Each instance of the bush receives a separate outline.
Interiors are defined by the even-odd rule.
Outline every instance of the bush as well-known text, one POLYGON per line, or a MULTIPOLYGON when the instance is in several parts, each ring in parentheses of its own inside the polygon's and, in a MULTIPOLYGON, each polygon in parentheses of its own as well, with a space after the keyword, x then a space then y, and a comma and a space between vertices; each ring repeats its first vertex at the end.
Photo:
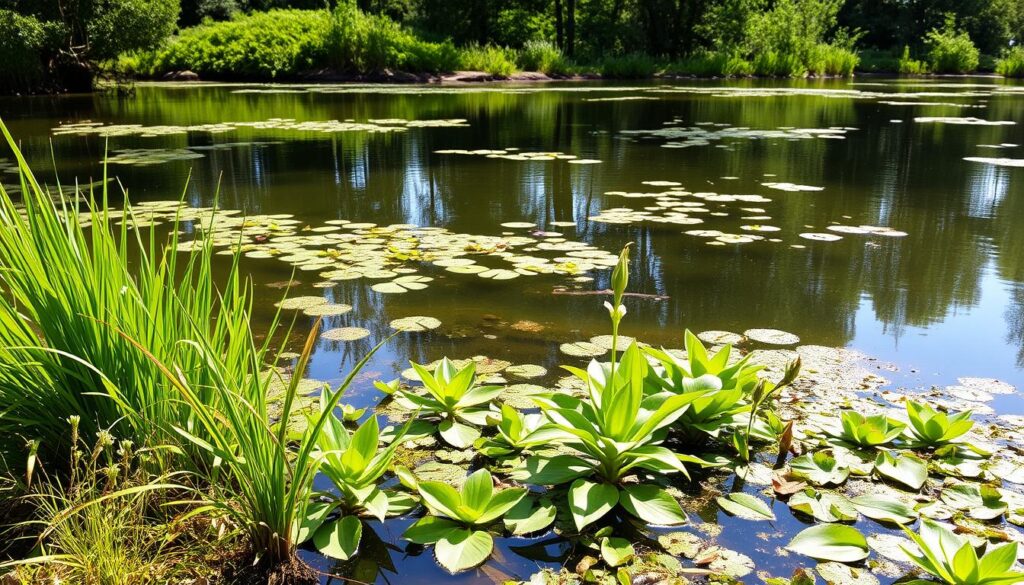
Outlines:
POLYGON ((859 52, 859 59, 858 70, 870 72, 897 72, 899 69, 899 64, 900 58, 896 52, 886 50, 868 49, 859 52))
POLYGON ((480 71, 499 77, 507 77, 516 71, 515 56, 513 52, 508 49, 491 45, 481 46, 473 44, 462 50, 460 58, 460 67, 465 70, 480 71))
POLYGON ((107 8, 98 12, 87 24, 90 56, 94 59, 113 59, 123 52, 156 46, 175 31, 179 10, 179 0, 120 0, 108 4, 107 8))
POLYGON ((910 55, 909 47, 905 46, 902 54, 897 63, 897 69, 900 74, 915 75, 924 74, 928 72, 928 67, 926 63, 922 61, 913 59, 910 55))
POLYGON ((531 71, 538 71, 550 75, 563 75, 569 71, 569 64, 561 51, 550 42, 533 40, 527 42, 517 56, 516 62, 521 69, 531 71))
POLYGON ((0 62, 4 63, 0 70, 0 91, 21 91, 30 89, 42 79, 44 71, 41 52, 43 48, 45 34, 43 24, 33 17, 26 17, 12 11, 0 9, 0 30, 5 31, 0 37, 0 62))
POLYGON ((955 17, 948 14, 944 26, 940 29, 932 29, 926 36, 926 43, 928 47, 929 64, 932 70, 938 73, 968 73, 976 70, 979 64, 980 54, 967 32, 957 28, 955 17))
POLYGON ((189 69, 201 75, 210 75, 226 78, 271 78, 306 70, 323 63, 326 52, 325 41, 332 25, 330 14, 325 11, 273 10, 268 12, 242 16, 227 22, 209 23, 185 30, 164 49, 158 52, 152 60, 151 73, 189 69))
POLYGON ((850 76, 859 63, 860 59, 857 53, 849 49, 831 44, 821 43, 813 48, 806 64, 807 69, 811 74, 819 75, 850 76))
POLYGON ((601 63, 601 75, 608 78, 643 78, 652 77, 658 70, 657 63, 648 55, 640 53, 632 53, 620 56, 608 56, 601 63))
POLYGON ((1024 77, 1024 48, 1018 46, 1012 48, 999 59, 996 64, 996 72, 1001 75, 1008 77, 1024 77))
POLYGON ((387 69, 435 73, 457 69, 459 59, 456 48, 450 43, 432 43, 421 40, 388 17, 381 15, 368 15, 357 9, 354 5, 342 3, 333 12, 331 29, 326 44, 332 66, 345 70, 361 73, 381 71, 387 69))

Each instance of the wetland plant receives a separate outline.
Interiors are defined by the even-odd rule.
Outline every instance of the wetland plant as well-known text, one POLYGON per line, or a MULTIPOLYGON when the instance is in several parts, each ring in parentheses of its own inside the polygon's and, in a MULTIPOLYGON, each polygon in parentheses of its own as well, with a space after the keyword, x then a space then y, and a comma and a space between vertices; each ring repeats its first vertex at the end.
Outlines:
POLYGON ((404 534, 404 538, 416 544, 433 545, 436 559, 444 568, 453 573, 474 567, 484 562, 490 555, 493 549, 493 536, 485 529, 499 520, 519 503, 527 494, 526 488, 509 488, 495 492, 493 478, 487 470, 481 469, 468 476, 460 491, 442 482, 421 481, 416 484, 416 488, 430 513, 409 527, 404 534))
POLYGON ((500 409, 500 418, 494 426, 497 430, 497 434, 492 437, 478 439, 474 444, 474 448, 485 456, 495 458, 504 457, 515 454, 527 449, 545 444, 561 435, 561 431, 546 423, 546 419, 540 414, 523 414, 513 407, 503 404, 500 409))
POLYGON ((901 546, 902 550, 913 563, 929 574, 950 585, 1009 585, 1024 581, 1024 573, 1012 570, 1017 558, 1017 542, 1012 542, 996 546, 987 545, 984 553, 979 557, 976 547, 968 538, 957 534, 942 524, 922 518, 918 534, 904 527, 904 531, 917 547, 901 546))
POLYGON ((883 415, 866 416, 855 411, 845 410, 840 413, 841 429, 832 430, 833 437, 847 443, 864 448, 870 448, 886 445, 892 442, 903 433, 907 425, 883 415))
POLYGON ((911 400, 907 400, 905 406, 910 423, 908 432, 914 443, 929 447, 941 447, 954 442, 972 429, 974 422, 970 419, 972 412, 968 411, 952 414, 939 412, 929 405, 911 400))
POLYGON ((422 415, 437 419, 437 429, 442 439, 451 446, 461 449, 469 448, 480 436, 479 426, 486 424, 492 412, 491 403, 504 389, 500 386, 477 386, 475 372, 476 364, 472 362, 459 369, 447 358, 443 358, 432 372, 422 365, 412 362, 412 366, 423 383, 424 395, 407 388, 394 392, 395 399, 402 406, 412 411, 418 410, 422 415))

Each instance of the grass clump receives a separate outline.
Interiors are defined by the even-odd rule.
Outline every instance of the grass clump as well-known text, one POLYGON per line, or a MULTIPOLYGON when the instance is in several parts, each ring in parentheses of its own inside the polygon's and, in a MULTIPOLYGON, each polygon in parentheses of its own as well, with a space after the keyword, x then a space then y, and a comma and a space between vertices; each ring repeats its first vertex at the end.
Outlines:
POLYGON ((685 75, 691 75, 703 77, 730 77, 747 76, 753 74, 752 64, 735 51, 719 52, 701 51, 673 63, 666 68, 666 73, 685 75))
POLYGON ((899 58, 897 64, 897 70, 900 74, 911 75, 919 75, 929 73, 928 64, 923 61, 914 59, 910 55, 909 47, 905 46, 902 54, 899 58))
POLYGON ((630 79, 651 77, 658 72, 658 64, 651 56, 641 53, 631 53, 623 55, 605 57, 601 63, 600 72, 603 77, 613 78, 630 79))
POLYGON ((498 77, 507 77, 516 72, 517 68, 515 60, 516 56, 512 50, 492 45, 483 46, 472 44, 460 51, 459 62, 459 67, 464 70, 479 71, 498 77))
POLYGON ((1001 75, 1008 77, 1024 77, 1024 48, 1018 46, 1012 48, 1003 55, 996 63, 996 72, 1001 75))
POLYGON ((548 75, 564 75, 570 73, 570 65, 560 49, 553 44, 546 41, 530 40, 525 43, 523 47, 518 53, 516 60, 517 64, 522 70, 543 72, 548 75))
POLYGON ((957 27, 955 17, 948 15, 942 28, 933 29, 927 33, 925 42, 928 48, 928 59, 931 70, 937 73, 967 73, 977 70, 980 60, 980 52, 974 44, 967 32, 957 27))

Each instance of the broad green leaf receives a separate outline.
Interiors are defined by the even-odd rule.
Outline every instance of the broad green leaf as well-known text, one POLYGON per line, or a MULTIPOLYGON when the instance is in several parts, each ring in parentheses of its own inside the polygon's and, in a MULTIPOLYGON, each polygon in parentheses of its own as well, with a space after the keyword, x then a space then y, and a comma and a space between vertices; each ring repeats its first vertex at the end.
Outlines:
POLYGON ((456 522, 451 520, 434 516, 425 516, 410 526, 403 535, 403 538, 417 544, 425 545, 434 544, 450 532, 450 531, 462 529, 456 522))
POLYGON ((908 453, 894 455, 884 451, 878 453, 875 462, 875 469, 878 474, 907 486, 914 490, 920 490, 928 478, 928 470, 927 463, 921 459, 908 453))
POLYGON ((527 458, 523 465, 512 472, 511 476, 518 481, 528 481, 536 485, 557 485, 569 482, 591 471, 594 467, 581 458, 569 455, 557 455, 553 457, 533 456, 527 458))
POLYGON ((449 532, 435 544, 435 555, 440 565, 453 574, 482 564, 491 554, 493 547, 493 538, 485 531, 472 531, 465 529, 456 529, 449 532))
POLYGON ((883 495, 866 494, 852 499, 851 503, 860 513, 867 517, 878 521, 905 524, 912 522, 917 519, 918 513, 910 506, 894 498, 883 495))
POLYGON ((498 519, 515 506, 518 502, 524 498, 527 493, 527 488, 508 488, 494 494, 491 499, 484 513, 476 519, 476 523, 482 525, 492 522, 498 519))
POLYGON ((785 548, 792 551, 819 560, 834 561, 847 563, 861 561, 868 556, 869 550, 865 537, 856 529, 849 526, 833 524, 822 524, 813 526, 802 531, 795 536, 785 548))
POLYGON ((306 507, 306 515, 301 520, 296 527, 294 537, 295 544, 301 544, 309 540, 322 525, 330 514, 336 507, 334 503, 312 502, 306 507))
POLYGON ((845 482, 850 472, 849 467, 839 462, 830 449, 811 453, 807 453, 791 461, 790 466, 793 474, 818 485, 841 484, 845 482))
POLYGON ((576 479, 570 487, 568 496, 570 509, 577 529, 581 530, 588 525, 599 519, 613 509, 619 500, 619 489, 612 484, 598 483, 583 479, 576 479))
POLYGON ((607 565, 611 567, 617 567, 630 561, 635 555, 635 550, 627 539, 615 537, 604 537, 601 541, 600 549, 602 557, 607 565))
POLYGON ((679 504, 666 490, 654 485, 640 484, 641 485, 623 485, 620 497, 620 503, 628 512, 650 524, 657 525, 678 525, 686 522, 686 517, 679 504))
POLYGON ((473 473, 466 479, 461 491, 462 501, 463 505, 471 509, 477 513, 477 516, 481 515, 487 508, 493 493, 493 480, 491 474, 485 469, 480 469, 473 473))
POLYGON ((725 497, 718 497, 717 501, 720 507, 727 512, 738 517, 749 520, 774 520, 775 516, 770 506, 759 498, 750 494, 739 492, 729 494, 725 497))
POLYGON ((418 489, 425 505, 440 514, 458 520, 471 521, 476 518, 465 519, 461 514, 462 502, 460 494, 452 487, 444 483, 432 481, 420 481, 418 485, 418 489))
POLYGON ((522 535, 536 532, 545 529, 553 523, 556 517, 557 509, 550 499, 545 497, 538 499, 531 497, 524 497, 512 508, 508 511, 504 518, 504 524, 509 531, 516 535, 522 535))
POLYGON ((326 556, 340 560, 347 560, 356 554, 361 538, 362 524, 357 516, 344 516, 333 522, 324 525, 319 528, 313 538, 314 543, 319 551, 326 556))
POLYGON ((818 521, 830 523, 835 522, 844 522, 856 520, 857 516, 857 510, 845 496, 831 491, 820 491, 809 488, 793 495, 787 503, 792 509, 814 517, 818 521))
POLYGON ((446 443, 460 449, 465 449, 470 447, 476 439, 480 437, 480 431, 477 429, 449 418, 442 421, 438 426, 439 433, 446 443))

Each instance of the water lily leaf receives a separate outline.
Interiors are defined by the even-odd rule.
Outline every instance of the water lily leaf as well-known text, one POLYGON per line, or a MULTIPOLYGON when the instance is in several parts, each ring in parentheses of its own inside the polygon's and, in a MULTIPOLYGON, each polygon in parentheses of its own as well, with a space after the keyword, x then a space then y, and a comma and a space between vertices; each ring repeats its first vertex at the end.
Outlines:
POLYGON ((314 543, 319 551, 326 556, 340 560, 347 560, 356 554, 361 538, 362 524, 357 516, 344 516, 335 521, 324 525, 318 529, 313 538, 314 543))
POLYGON ((304 308, 302 312, 308 316, 336 316, 348 313, 352 310, 352 306, 345 304, 326 303, 304 308))
POLYGON ((552 524, 556 517, 557 509, 550 499, 545 497, 537 499, 530 497, 524 497, 504 515, 504 524, 509 531, 516 535, 522 535, 537 532, 545 529, 552 524))
POLYGON ((401 294, 413 290, 421 290, 427 288, 427 283, 431 282, 434 278, 418 275, 405 275, 397 278, 389 282, 375 284, 370 288, 375 291, 386 294, 401 294))
POLYGON ((908 453, 894 455, 884 451, 878 453, 875 462, 875 470, 879 475, 898 482, 915 490, 920 490, 928 478, 928 467, 926 462, 919 458, 908 453))
POLYGON ((607 353, 608 349, 601 347, 589 342, 564 343, 560 345, 560 350, 567 355, 578 357, 596 357, 607 353))
POLYGON ((543 376, 547 374, 547 369, 541 366, 532 364, 523 364, 519 365, 514 365, 506 368, 505 373, 515 377, 527 379, 539 377, 543 376))
POLYGON ((686 522, 686 517, 677 501, 665 490, 651 484, 641 484, 637 485, 623 485, 619 504, 633 515, 651 524, 669 526, 682 524, 686 522))
POLYGON ((866 517, 879 521, 901 524, 907 524, 917 519, 918 513, 910 506, 894 498, 882 495, 866 494, 852 499, 851 502, 854 508, 866 517))
POLYGON ((584 479, 576 479, 569 489, 569 506, 576 527, 580 530, 607 514, 619 501, 619 490, 614 485, 594 482, 584 479))
POLYGON ((747 329, 743 335, 749 339, 760 343, 772 345, 794 345, 800 342, 800 338, 794 334, 776 329, 747 329))
POLYGON ((300 296, 288 298, 274 305, 284 310, 303 310, 315 306, 327 304, 327 299, 321 296, 300 296))
POLYGON ((835 524, 823 524, 810 527, 797 534, 785 548, 797 553, 820 560, 848 563, 860 561, 866 558, 870 552, 864 535, 853 527, 835 524))
POLYGON ((841 563, 833 562, 819 563, 814 569, 828 585, 879 585, 880 582, 878 578, 868 570, 849 566, 841 563))
POLYGON ((775 516, 770 506, 761 499, 749 494, 738 492, 736 493, 731 493, 726 497, 718 497, 716 501, 722 509, 737 517, 749 520, 774 520, 775 516))
POLYGON ((494 280, 508 280, 517 278, 522 275, 514 270, 500 269, 491 269, 478 273, 478 276, 482 278, 494 280))
POLYGON ((678 556, 683 556, 687 558, 695 558, 703 544, 703 540, 695 534, 687 532, 672 532, 665 534, 659 535, 657 540, 660 546, 670 554, 678 556))
POLYGON ((485 531, 472 531, 465 529, 456 529, 450 531, 435 544, 435 555, 439 564, 451 573, 455 573, 472 568, 483 563, 490 555, 493 549, 493 538, 485 531))
POLYGON ((822 450, 812 453, 807 453, 792 460, 790 465, 793 475, 806 479, 817 485, 841 484, 846 481, 850 473, 850 469, 838 461, 830 450, 822 450))
POLYGON ((412 332, 420 332, 435 329, 441 325, 441 321, 433 317, 423 316, 412 316, 393 320, 389 324, 391 328, 401 331, 412 332))
POLYGON ((749 574, 754 570, 754 564, 751 558, 738 552, 718 546, 712 546, 700 551, 694 561, 697 566, 704 566, 714 574, 726 576, 737 579, 749 574))
POLYGON ((970 517, 980 520, 991 520, 1002 516, 1008 508, 997 488, 989 485, 964 482, 944 488, 940 496, 941 500, 954 509, 967 511, 970 517))
POLYGON ((626 563, 632 559, 635 555, 635 549, 627 539, 615 537, 602 537, 600 548, 602 557, 607 565, 611 567, 617 567, 626 563))
POLYGON ((353 341, 365 338, 370 335, 370 331, 364 328, 358 327, 341 327, 324 331, 321 335, 322 339, 334 341, 353 341))

